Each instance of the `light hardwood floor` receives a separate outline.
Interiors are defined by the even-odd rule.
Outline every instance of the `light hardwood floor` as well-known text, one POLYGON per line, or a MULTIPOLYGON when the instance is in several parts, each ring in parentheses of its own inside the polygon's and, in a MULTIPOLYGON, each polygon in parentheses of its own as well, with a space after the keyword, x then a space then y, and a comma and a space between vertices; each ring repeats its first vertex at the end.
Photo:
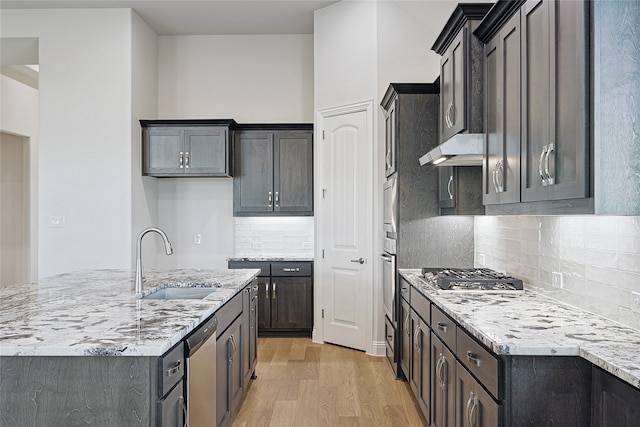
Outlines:
POLYGON ((274 427, 325 426, 423 426, 427 424, 420 414, 406 382, 395 380, 385 358, 369 356, 361 352, 329 344, 315 344, 308 338, 269 338, 258 339, 258 363, 256 369, 257 378, 251 386, 233 426, 240 427, 270 426, 274 427))

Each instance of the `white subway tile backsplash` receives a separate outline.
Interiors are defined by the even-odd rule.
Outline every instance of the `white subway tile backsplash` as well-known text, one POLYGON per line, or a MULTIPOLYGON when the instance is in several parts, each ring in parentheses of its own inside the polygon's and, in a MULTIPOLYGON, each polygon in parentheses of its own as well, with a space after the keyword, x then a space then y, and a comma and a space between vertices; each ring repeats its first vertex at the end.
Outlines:
POLYGON ((314 258, 314 217, 235 217, 235 257, 291 257, 314 258))
POLYGON ((485 266, 520 277, 527 285, 552 297, 640 329, 640 314, 631 309, 630 291, 640 292, 640 217, 586 216, 480 216, 475 218, 475 241, 476 263, 480 254, 484 254, 485 266), (552 272, 563 273, 563 289, 552 287, 552 272))

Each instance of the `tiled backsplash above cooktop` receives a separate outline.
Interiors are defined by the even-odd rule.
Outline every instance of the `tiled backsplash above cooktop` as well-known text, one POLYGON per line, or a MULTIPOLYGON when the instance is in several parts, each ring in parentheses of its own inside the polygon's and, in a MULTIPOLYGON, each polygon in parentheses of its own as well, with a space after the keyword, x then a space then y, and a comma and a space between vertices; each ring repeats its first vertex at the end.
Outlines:
POLYGON ((604 316, 640 330, 640 217, 604 216, 478 216, 475 220, 475 266, 488 267, 517 276, 534 288, 547 295, 575 306, 604 316), (553 273, 562 273, 562 283, 555 277, 553 273))
POLYGON ((313 258, 314 254, 314 217, 235 217, 235 257, 285 257, 290 256, 294 257, 313 258))

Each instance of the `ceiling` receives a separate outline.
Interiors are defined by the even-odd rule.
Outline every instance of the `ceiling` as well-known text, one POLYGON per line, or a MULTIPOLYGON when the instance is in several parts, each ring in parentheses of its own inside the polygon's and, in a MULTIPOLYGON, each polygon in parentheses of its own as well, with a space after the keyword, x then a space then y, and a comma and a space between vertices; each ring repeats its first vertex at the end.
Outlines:
POLYGON ((337 2, 339 0, 0 0, 0 9, 46 9, 77 8, 132 8, 158 35, 228 35, 251 34, 313 34, 313 11, 337 2))

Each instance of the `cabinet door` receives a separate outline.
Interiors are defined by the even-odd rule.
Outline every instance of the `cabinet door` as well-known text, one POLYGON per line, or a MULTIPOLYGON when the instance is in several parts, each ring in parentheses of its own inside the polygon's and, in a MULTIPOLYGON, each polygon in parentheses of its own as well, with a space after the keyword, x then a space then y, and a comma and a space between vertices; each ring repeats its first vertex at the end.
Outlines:
POLYGON ((184 427, 185 423, 186 408, 184 401, 184 392, 183 383, 181 380, 176 387, 161 401, 158 404, 158 418, 157 425, 160 427, 184 427))
POLYGON ((397 118, 396 114, 397 98, 390 104, 385 116, 385 176, 388 177, 396 172, 396 167, 397 161, 396 157, 397 149, 397 118))
POLYGON ((594 366, 593 370, 592 405, 592 427, 623 427, 636 425, 640 419, 640 390, 635 389, 594 366))
POLYGON ((589 110, 587 92, 589 86, 586 72, 587 66, 588 36, 586 30, 587 4, 583 2, 544 0, 529 0, 521 13, 522 33, 522 122, 523 130, 522 145, 524 164, 522 172, 522 201, 532 201, 552 199, 584 198, 588 195, 589 147, 587 128, 589 110))
POLYGON ((441 77, 441 141, 447 140, 452 136, 466 129, 466 71, 467 45, 467 28, 463 28, 452 42, 447 51, 441 60, 440 79, 441 77))
POLYGON ((273 184, 274 164, 273 151, 274 147, 273 134, 265 132, 247 131, 241 131, 235 141, 234 196, 234 215, 243 215, 273 212, 274 200, 274 191, 273 184))
POLYGON ((439 208, 455 208, 456 204, 456 196, 455 191, 456 185, 455 174, 455 170, 453 166, 438 166, 439 178, 439 208))
POLYGON ((513 203, 520 201, 520 182, 521 102, 521 69, 520 16, 518 12, 485 47, 485 125, 486 141, 483 174, 484 204, 513 203))
POLYGON ((406 378, 409 379, 411 358, 412 341, 411 318, 411 310, 409 304, 403 299, 401 299, 400 335, 400 366, 406 378))
POLYGON ((589 167, 589 146, 588 135, 589 99, 588 95, 589 83, 587 76, 588 60, 587 12, 589 7, 588 2, 556 0, 550 3, 551 51, 551 69, 556 71, 551 83, 550 92, 551 136, 549 140, 548 161, 545 166, 549 171, 549 198, 553 200, 588 197, 589 167))
POLYGON ((245 386, 250 380, 252 371, 252 367, 250 358, 251 354, 251 334, 249 333, 251 328, 251 321, 252 289, 253 283, 246 286, 242 291, 243 307, 243 311, 241 316, 242 328, 246 333, 242 334, 241 348, 242 362, 242 382, 245 386))
POLYGON ((298 215, 313 214, 313 157, 312 132, 283 132, 274 134, 274 156, 275 160, 274 173, 274 211, 284 213, 294 213, 298 215))
POLYGON ((229 371, 230 363, 230 327, 226 331, 218 335, 216 343, 216 423, 215 425, 219 427, 229 418, 230 412, 229 390, 230 386, 229 380, 230 370, 229 371))
POLYGON ((428 422, 430 418, 430 331, 428 326, 420 318, 414 310, 411 310, 411 323, 413 328, 412 345, 413 343, 411 359, 410 385, 421 409, 428 422))
POLYGON ((184 129, 185 152, 184 169, 186 174, 191 174, 215 176, 230 176, 229 165, 228 140, 227 129, 218 127, 195 127, 184 129))
POLYGON ((143 175, 164 174, 184 174, 183 127, 151 127, 143 129, 143 175))
POLYGON ((249 359, 251 370, 251 372, 255 372, 255 368, 257 364, 257 346, 258 324, 258 287, 257 283, 252 285, 251 302, 250 315, 249 338, 250 342, 249 351, 249 359))
POLYGON ((230 327, 230 338, 227 345, 229 362, 229 393, 230 411, 232 415, 237 413, 243 391, 243 382, 244 378, 243 371, 243 350, 242 343, 244 340, 245 330, 240 317, 230 327))
POLYGON ((495 402, 492 398, 461 364, 457 363, 456 367, 455 402, 455 409, 456 426, 461 427, 470 427, 493 426, 499 427, 503 425, 502 405, 495 402))
POLYGON ((271 328, 271 288, 271 282, 270 277, 258 277, 258 291, 256 303, 258 307, 257 320, 257 326, 259 331, 271 328))
POLYGON ((298 329, 311 330, 312 326, 313 311, 312 298, 312 279, 309 277, 272 277, 271 305, 271 326, 275 329, 298 329))
POLYGON ((455 423, 455 379, 456 361, 453 355, 440 339, 432 332, 431 335, 431 417, 432 427, 453 427, 455 423))
POLYGON ((522 201, 545 200, 548 196, 547 186, 544 177, 544 163, 550 136, 550 118, 549 114, 550 104, 550 53, 549 0, 528 0, 521 10, 522 34, 522 123, 523 127, 522 140, 523 167, 522 172, 522 201))

